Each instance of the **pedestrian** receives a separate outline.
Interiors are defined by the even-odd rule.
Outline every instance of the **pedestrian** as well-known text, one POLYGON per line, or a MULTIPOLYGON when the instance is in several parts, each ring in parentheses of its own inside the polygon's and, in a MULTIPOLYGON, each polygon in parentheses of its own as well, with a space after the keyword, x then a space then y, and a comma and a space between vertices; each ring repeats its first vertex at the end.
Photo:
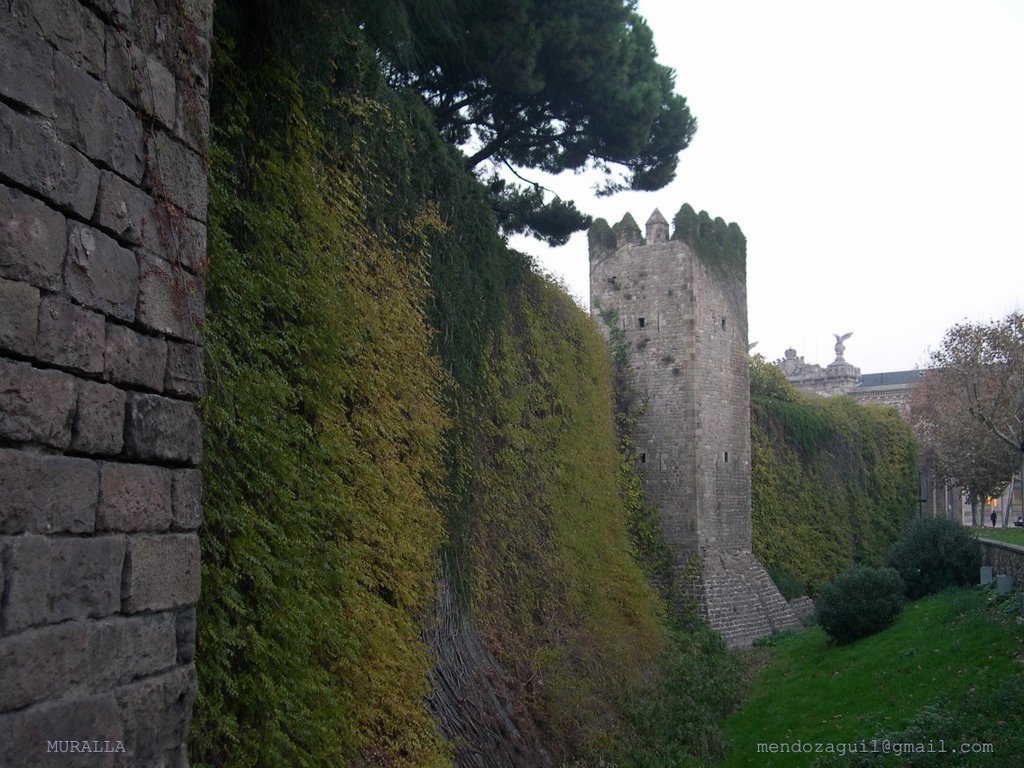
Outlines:
POLYGON ((993 509, 990 516, 992 527, 995 528, 996 526, 997 518, 997 514, 995 510, 993 509))

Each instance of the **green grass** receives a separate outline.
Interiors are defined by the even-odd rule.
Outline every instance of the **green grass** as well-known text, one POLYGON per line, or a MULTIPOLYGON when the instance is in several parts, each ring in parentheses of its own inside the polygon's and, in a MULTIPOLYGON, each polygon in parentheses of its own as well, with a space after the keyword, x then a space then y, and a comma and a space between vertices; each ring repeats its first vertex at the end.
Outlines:
POLYGON ((998 601, 981 589, 955 589, 909 604, 892 628, 844 647, 832 645, 818 627, 778 643, 743 708, 727 720, 725 730, 732 747, 722 764, 727 768, 743 766, 881 765, 900 766, 950 765, 989 766, 1021 766, 1024 753, 1024 628, 1015 618, 1020 595, 998 601), (758 743, 851 743, 875 737, 918 742, 944 739, 948 751, 965 741, 992 743, 993 754, 960 756, 949 753, 897 757, 863 756, 825 760, 821 754, 758 754, 758 743))
POLYGON ((988 539, 1015 544, 1020 546, 1024 546, 1024 528, 987 528, 978 530, 978 538, 988 539))

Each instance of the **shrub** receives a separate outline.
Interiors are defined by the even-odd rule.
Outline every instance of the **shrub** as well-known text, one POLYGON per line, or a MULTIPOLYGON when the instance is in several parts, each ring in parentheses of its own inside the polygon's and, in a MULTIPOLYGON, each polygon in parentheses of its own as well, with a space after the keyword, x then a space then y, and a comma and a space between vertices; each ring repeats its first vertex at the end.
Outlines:
POLYGON ((832 639, 839 644, 847 644, 861 638, 878 632, 888 627, 899 613, 903 604, 903 583, 898 573, 889 567, 883 569, 866 566, 856 566, 851 570, 841 575, 823 589, 816 605, 818 622, 832 639))
POLYGON ((980 549, 975 537, 965 528, 952 521, 942 518, 925 518, 915 521, 891 548, 889 562, 900 574, 905 584, 907 598, 913 600, 955 585, 971 585, 977 577, 981 563, 980 549))

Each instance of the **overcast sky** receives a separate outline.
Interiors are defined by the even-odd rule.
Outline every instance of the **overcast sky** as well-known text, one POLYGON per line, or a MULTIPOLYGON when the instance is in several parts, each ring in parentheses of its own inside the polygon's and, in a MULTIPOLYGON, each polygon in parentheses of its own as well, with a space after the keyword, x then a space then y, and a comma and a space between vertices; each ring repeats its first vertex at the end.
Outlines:
MULTIPOLYGON (((779 359, 790 344, 808 361, 826 365, 833 360, 834 333, 854 332, 846 344, 846 359, 865 373, 923 367, 948 326, 961 320, 986 321, 1024 307, 1024 0, 878 1, 639 0, 639 11, 653 28, 660 61, 675 69, 677 91, 685 96, 699 123, 694 141, 682 154, 676 181, 661 191, 594 198, 588 179, 568 175, 544 183, 585 211, 614 223, 628 210, 641 226, 656 206, 670 219, 684 202, 740 225, 748 240, 749 338, 769 360, 779 359)), ((538 256, 542 266, 560 275, 585 306, 589 295, 586 236, 580 232, 565 246, 554 250, 532 240, 515 238, 512 245, 538 256)))

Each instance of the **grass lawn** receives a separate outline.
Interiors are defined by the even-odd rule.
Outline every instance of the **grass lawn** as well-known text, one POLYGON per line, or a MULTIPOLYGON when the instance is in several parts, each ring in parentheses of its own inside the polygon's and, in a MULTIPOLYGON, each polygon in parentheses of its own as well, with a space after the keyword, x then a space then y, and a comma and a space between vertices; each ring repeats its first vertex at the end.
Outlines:
POLYGON ((987 766, 1005 768, 1024 765, 1024 628, 1014 616, 1021 597, 996 602, 991 593, 976 589, 956 589, 909 604, 890 629, 847 646, 833 646, 819 627, 779 641, 741 710, 726 721, 725 730, 732 747, 721 765, 731 768, 742 766, 931 766, 987 766), (757 743, 857 743, 890 736, 896 741, 928 744, 932 740, 937 751, 942 738, 948 752, 898 757, 892 755, 829 757, 823 754, 758 754, 757 743), (991 754, 952 755, 964 741, 992 744, 991 754))
POLYGON ((1024 546, 1024 528, 979 528, 975 530, 980 538, 985 538, 1024 546))

